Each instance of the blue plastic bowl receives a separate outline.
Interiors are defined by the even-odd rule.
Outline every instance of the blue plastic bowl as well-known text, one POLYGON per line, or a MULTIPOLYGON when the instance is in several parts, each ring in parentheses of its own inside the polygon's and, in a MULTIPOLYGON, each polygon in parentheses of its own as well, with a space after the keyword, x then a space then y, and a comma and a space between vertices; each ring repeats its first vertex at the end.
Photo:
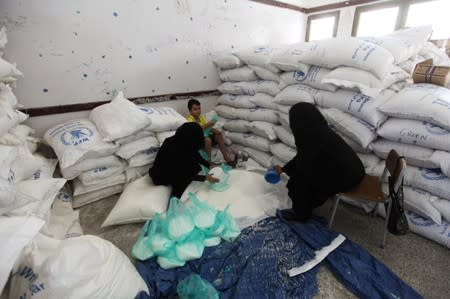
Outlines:
POLYGON ((271 184, 276 184, 280 181, 280 177, 277 173, 274 168, 271 168, 267 170, 265 176, 264 175, 266 182, 267 182, 271 184))

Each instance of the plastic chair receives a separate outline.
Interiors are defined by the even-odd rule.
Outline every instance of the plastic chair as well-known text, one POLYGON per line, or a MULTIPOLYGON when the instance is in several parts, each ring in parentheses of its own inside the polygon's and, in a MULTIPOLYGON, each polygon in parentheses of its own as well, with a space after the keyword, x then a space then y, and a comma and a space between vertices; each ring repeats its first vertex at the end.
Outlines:
POLYGON ((394 180, 394 190, 397 191, 400 187, 405 173, 406 165, 405 159, 399 155, 393 148, 389 153, 385 161, 385 166, 381 177, 368 175, 366 174, 360 184, 350 191, 344 193, 340 193, 335 196, 335 202, 329 224, 329 228, 331 228, 339 202, 341 198, 387 204, 388 206, 385 221, 385 226, 383 238, 381 245, 384 249, 386 236, 388 229, 388 223, 392 205, 392 200, 389 194, 385 194, 382 190, 382 182, 386 181, 387 172, 394 180))

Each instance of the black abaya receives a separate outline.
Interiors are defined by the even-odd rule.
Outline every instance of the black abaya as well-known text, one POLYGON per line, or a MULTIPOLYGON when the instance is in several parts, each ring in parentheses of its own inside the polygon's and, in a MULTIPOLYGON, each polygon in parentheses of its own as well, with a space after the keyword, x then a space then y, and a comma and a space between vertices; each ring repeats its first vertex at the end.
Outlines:
POLYGON ((310 217, 314 208, 323 204, 327 198, 340 192, 348 191, 360 183, 365 174, 364 166, 356 154, 341 137, 331 130, 321 113, 314 105, 307 103, 298 103, 291 108, 289 114, 290 127, 294 136, 297 149, 297 155, 283 167, 283 171, 290 177, 287 186, 289 195, 293 203, 293 209, 298 220, 304 220, 310 217))

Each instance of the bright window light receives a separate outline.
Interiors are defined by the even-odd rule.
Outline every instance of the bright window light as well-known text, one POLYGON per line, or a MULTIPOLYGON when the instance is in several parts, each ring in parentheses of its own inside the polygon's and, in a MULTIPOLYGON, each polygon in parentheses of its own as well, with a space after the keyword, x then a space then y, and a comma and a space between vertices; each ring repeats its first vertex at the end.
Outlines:
POLYGON ((311 20, 310 24, 309 41, 316 40, 324 39, 333 37, 334 26, 335 22, 335 18, 336 17, 333 16, 329 17, 325 17, 311 20))
POLYGON ((410 5, 406 22, 406 27, 413 27, 423 25, 432 25, 433 31, 431 39, 450 39, 450 23, 449 19, 448 14, 450 10, 450 1, 446 0, 440 0, 438 1, 432 1, 414 4, 410 5))
POLYGON ((391 33, 395 30, 395 26, 399 9, 398 7, 394 7, 390 8, 387 8, 369 11, 365 12, 361 12, 359 19, 359 23, 356 35, 365 37, 372 36, 380 36, 391 33))

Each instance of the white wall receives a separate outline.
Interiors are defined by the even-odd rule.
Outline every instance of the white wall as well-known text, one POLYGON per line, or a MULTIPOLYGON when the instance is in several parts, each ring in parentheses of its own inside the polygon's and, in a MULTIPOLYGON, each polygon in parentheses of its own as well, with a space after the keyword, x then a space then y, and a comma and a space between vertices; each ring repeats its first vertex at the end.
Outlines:
POLYGON ((162 0, 158 1, 138 0, 21 0, 1 0, 0 5, 0 25, 6 25, 9 41, 6 47, 4 58, 15 63, 25 76, 18 80, 15 91, 20 103, 29 108, 89 102, 108 99, 117 90, 123 90, 127 97, 135 97, 215 89, 220 82, 211 60, 218 52, 226 52, 258 45, 292 43, 304 40, 306 16, 300 12, 243 0, 162 0))

